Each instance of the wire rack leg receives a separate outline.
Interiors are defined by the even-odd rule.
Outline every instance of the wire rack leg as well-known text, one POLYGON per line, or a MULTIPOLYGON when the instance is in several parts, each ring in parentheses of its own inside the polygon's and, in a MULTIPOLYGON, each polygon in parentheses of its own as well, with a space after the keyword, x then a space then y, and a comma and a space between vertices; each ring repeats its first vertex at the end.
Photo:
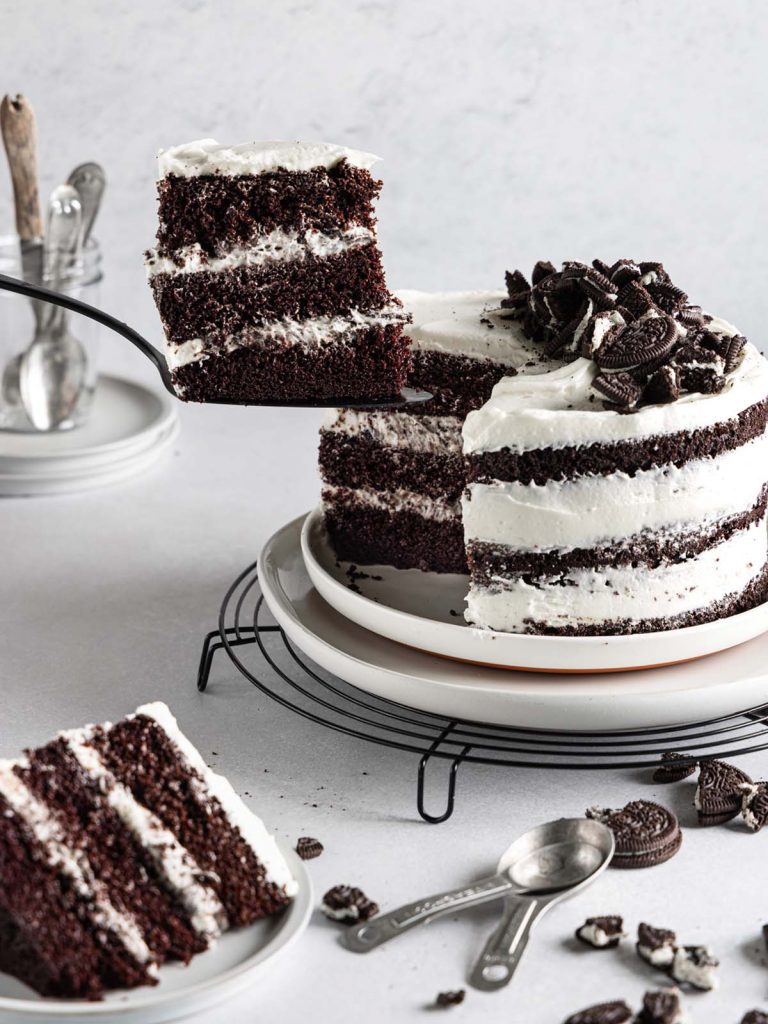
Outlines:
POLYGON ((219 629, 212 631, 205 635, 199 665, 197 679, 197 689, 203 693, 207 688, 214 655, 224 646, 235 647, 255 643, 255 635, 243 636, 241 634, 248 631, 248 627, 233 627, 225 630, 226 638, 226 644, 219 629))
POLYGON ((419 763, 417 785, 417 807, 419 815, 429 824, 439 824, 449 819, 453 813, 455 802, 456 782, 459 767, 471 749, 470 745, 465 746, 455 757, 451 762, 448 777, 448 788, 445 811, 439 815, 432 815, 425 809, 425 786, 426 770, 429 762, 441 743, 445 741, 455 726, 456 722, 451 722, 441 733, 421 759, 419 763))

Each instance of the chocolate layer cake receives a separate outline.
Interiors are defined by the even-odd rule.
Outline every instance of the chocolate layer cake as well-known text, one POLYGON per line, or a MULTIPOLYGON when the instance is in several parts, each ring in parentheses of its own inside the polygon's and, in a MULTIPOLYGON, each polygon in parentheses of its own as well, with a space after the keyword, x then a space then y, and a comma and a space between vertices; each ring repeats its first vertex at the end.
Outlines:
POLYGON ((408 383, 431 392, 434 399, 407 412, 363 412, 350 409, 330 412, 321 431, 320 458, 326 526, 339 557, 356 562, 454 573, 467 573, 460 501, 466 482, 461 436, 463 418, 489 398, 494 384, 506 375, 542 372, 552 363, 512 320, 502 318, 498 312, 503 292, 480 292, 431 294, 412 291, 399 294, 414 323, 405 329, 412 341, 413 365, 408 383))
POLYGON ((501 631, 585 635, 654 631, 706 622, 755 606, 767 597, 766 500, 768 493, 768 361, 727 322, 704 314, 672 283, 661 265, 622 260, 612 266, 569 263, 559 272, 550 264, 538 264, 530 283, 518 272, 508 275, 507 313, 541 349, 570 361, 543 376, 501 380, 487 404, 467 417, 463 433, 469 483, 462 506, 471 578, 466 617, 473 624, 501 631))
POLYGON ((148 275, 166 335, 166 356, 179 397, 192 401, 230 401, 309 400, 333 397, 384 398, 396 395, 406 381, 409 358, 402 305, 388 292, 376 242, 374 204, 382 185, 369 174, 376 156, 336 145, 262 141, 232 147, 206 139, 159 153, 159 226, 156 248, 146 254, 148 275))
POLYGON ((156 983, 158 966, 169 959, 186 962, 205 949, 227 928, 245 925, 285 907, 297 889, 290 870, 261 821, 247 809, 226 780, 210 770, 163 703, 145 705, 122 721, 62 732, 54 740, 16 760, 0 761, 0 970, 14 975, 44 995, 99 999, 107 989, 156 983))

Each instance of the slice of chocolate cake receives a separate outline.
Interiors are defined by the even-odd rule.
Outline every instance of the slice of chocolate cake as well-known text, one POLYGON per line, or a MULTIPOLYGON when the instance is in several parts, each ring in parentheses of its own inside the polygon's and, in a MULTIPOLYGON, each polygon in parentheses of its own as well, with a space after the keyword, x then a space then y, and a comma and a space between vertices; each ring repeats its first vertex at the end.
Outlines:
POLYGON ((290 142, 257 142, 230 147, 208 139, 162 151, 159 157, 159 228, 156 248, 146 254, 147 271, 167 339, 166 356, 179 397, 192 401, 253 402, 334 398, 384 398, 396 396, 407 379, 410 343, 402 333, 406 317, 399 301, 388 291, 376 242, 374 204, 382 185, 369 172, 377 157, 337 145, 290 142))
POLYGON ((229 927, 246 925, 285 906, 296 891, 296 883, 274 841, 224 778, 211 772, 163 703, 147 704, 119 722, 62 732, 51 742, 14 761, 0 761, 0 970, 11 973, 44 995, 99 999, 106 989, 156 983, 158 967, 168 959, 187 962, 229 927))

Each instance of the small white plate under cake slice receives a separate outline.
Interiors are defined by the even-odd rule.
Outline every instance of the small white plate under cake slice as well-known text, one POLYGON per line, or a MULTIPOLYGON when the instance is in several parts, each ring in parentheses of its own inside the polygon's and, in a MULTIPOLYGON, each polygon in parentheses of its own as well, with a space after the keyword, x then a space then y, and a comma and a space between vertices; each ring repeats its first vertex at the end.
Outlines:
POLYGON ((316 590, 333 608, 352 621, 381 636, 428 653, 485 666, 535 672, 568 673, 623 672, 669 665, 701 658, 743 643, 768 631, 768 604, 713 622, 667 631, 619 636, 568 637, 504 633, 470 627, 463 618, 468 582, 467 576, 424 572, 414 569, 400 570, 387 566, 354 566, 337 560, 326 533, 320 508, 306 516, 301 533, 301 548, 307 572, 316 590))

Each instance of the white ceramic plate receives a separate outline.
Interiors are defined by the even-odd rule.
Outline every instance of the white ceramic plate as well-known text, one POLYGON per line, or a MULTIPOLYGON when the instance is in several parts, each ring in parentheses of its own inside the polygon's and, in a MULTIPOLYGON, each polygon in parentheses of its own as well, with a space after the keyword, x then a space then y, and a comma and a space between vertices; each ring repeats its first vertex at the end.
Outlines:
POLYGON ((252 982, 257 974, 299 937, 307 926, 313 907, 312 884, 304 863, 284 841, 277 841, 299 884, 299 892, 289 907, 279 915, 224 935, 212 949, 195 957, 188 966, 174 964, 161 967, 159 985, 111 993, 101 1002, 45 999, 8 975, 0 974, 0 1019, 5 1024, 58 1024, 66 1020, 73 1022, 118 1022, 122 1024, 160 1024, 198 1013, 236 994, 252 982))
POLYGON ((31 434, 0 432, 0 495, 34 495, 63 493, 94 488, 119 481, 142 471, 159 459, 170 447, 178 434, 179 425, 174 403, 170 397, 147 389, 138 384, 104 375, 99 380, 89 421, 81 428, 54 434, 31 434))
POLYGON ((744 613, 703 625, 656 633, 602 637, 546 637, 481 630, 467 625, 463 617, 468 580, 466 576, 426 573, 419 570, 398 570, 388 566, 362 566, 364 575, 350 573, 350 563, 338 562, 325 530, 319 508, 306 517, 301 538, 303 556, 310 579, 322 597, 340 613, 369 630, 406 645, 441 656, 501 668, 563 673, 632 671, 696 659, 743 643, 768 631, 768 603, 744 613))
POLYGON ((291 641, 320 667, 365 691, 412 707, 442 715, 507 726, 584 731, 680 724, 719 716, 765 703, 768 692, 768 634, 702 661, 624 674, 549 675, 531 672, 510 672, 436 657, 395 642, 360 627, 335 610, 318 594, 305 568, 300 542, 303 517, 280 529, 264 547, 259 560, 260 584, 268 607, 291 641))

